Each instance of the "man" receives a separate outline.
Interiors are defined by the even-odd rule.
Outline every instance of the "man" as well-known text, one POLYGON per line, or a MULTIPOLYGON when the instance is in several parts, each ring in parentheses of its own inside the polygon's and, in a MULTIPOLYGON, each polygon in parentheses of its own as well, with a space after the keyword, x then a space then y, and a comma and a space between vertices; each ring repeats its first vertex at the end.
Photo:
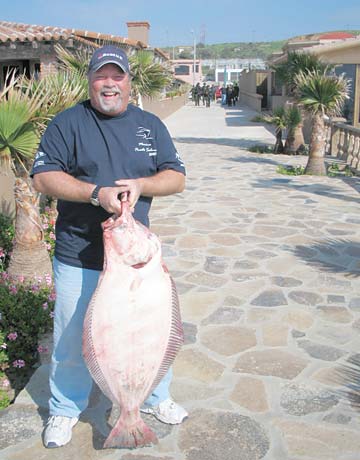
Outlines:
MULTIPOLYGON (((44 446, 50 448, 59 447, 71 441, 72 429, 83 410, 87 407, 92 381, 82 357, 82 331, 84 316, 90 299, 96 287, 99 275, 103 265, 103 249, 101 223, 114 213, 121 213, 120 198, 127 195, 136 219, 149 226, 148 214, 153 196, 163 196, 184 191, 185 170, 166 128, 157 117, 130 104, 131 76, 127 56, 123 50, 113 46, 106 46, 95 51, 90 61, 88 75, 90 100, 81 103, 57 115, 49 125, 41 141, 32 170, 34 187, 40 192, 58 198, 58 217, 56 225, 56 242, 54 264, 54 278, 57 297, 55 306, 54 329, 54 349, 52 357, 50 380, 51 397, 49 403, 50 416, 44 432, 44 446)), ((145 403, 143 411, 154 415, 163 422, 173 424, 181 423, 188 413, 171 399, 169 393, 171 374, 170 370, 145 403)))

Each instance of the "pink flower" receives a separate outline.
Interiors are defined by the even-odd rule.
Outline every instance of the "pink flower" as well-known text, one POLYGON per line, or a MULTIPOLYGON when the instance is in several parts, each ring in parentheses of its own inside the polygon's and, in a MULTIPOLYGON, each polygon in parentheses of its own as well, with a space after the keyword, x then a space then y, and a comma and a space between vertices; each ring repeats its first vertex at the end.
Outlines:
POLYGON ((18 277, 18 281, 21 283, 23 283, 25 279, 26 278, 22 275, 19 275, 18 277))
POLYGON ((52 310, 49 315, 51 317, 49 318, 54 318, 55 314, 52 310))
POLYGON ((49 309, 48 308, 48 304, 49 303, 45 302, 42 304, 42 308, 45 310, 49 309))
POLYGON ((48 229, 49 225, 47 223, 43 223, 42 227, 44 230, 48 229))
POLYGON ((45 280, 47 285, 50 286, 52 285, 52 276, 50 274, 46 274, 45 276, 45 280))
POLYGON ((17 338, 18 337, 17 332, 11 332, 13 333, 9 333, 7 336, 7 338, 11 341, 15 341, 17 338))
POLYGON ((40 287, 38 285, 34 284, 31 286, 31 290, 34 292, 35 292, 39 291, 40 287))
POLYGON ((48 347, 45 347, 41 345, 39 345, 37 349, 38 352, 40 353, 44 353, 48 352, 48 347))
POLYGON ((2 386, 5 387, 5 388, 10 386, 10 381, 8 379, 4 379, 2 382, 2 386))
POLYGON ((25 361, 20 359, 19 360, 15 360, 13 363, 13 367, 17 368, 21 368, 25 367, 25 361))
POLYGON ((16 294, 17 292, 17 287, 15 285, 11 285, 9 288, 10 293, 12 294, 16 294))
POLYGON ((56 298, 56 294, 57 293, 54 292, 50 293, 48 297, 48 301, 54 301, 56 298))
POLYGON ((50 243, 45 243, 46 248, 49 252, 52 248, 50 243))
POLYGON ((5 257, 5 253, 2 247, 0 247, 0 258, 1 258, 5 257))
POLYGON ((50 232, 49 235, 50 239, 55 240, 56 238, 55 234, 52 232, 50 232))
POLYGON ((45 207, 45 212, 49 213, 51 210, 52 209, 48 206, 45 207))

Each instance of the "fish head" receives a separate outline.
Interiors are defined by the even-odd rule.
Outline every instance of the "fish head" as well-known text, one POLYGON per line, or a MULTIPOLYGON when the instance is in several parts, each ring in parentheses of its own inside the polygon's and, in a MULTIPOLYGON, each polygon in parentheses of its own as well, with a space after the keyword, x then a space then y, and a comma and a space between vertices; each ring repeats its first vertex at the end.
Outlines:
POLYGON ((135 267, 142 266, 150 261, 155 255, 161 251, 161 244, 157 236, 144 226, 133 218, 132 214, 128 207, 123 205, 123 209, 120 216, 114 215, 102 223, 106 261, 109 261, 110 258, 115 256, 117 261, 126 265, 135 267))

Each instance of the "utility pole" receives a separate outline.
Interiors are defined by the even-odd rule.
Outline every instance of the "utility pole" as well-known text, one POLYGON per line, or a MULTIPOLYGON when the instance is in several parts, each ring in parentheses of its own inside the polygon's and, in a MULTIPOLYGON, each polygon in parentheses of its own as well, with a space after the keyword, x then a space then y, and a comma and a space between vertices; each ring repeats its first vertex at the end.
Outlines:
POLYGON ((193 86, 195 86, 196 78, 196 36, 194 30, 191 30, 191 32, 193 35, 194 40, 193 41, 193 86))

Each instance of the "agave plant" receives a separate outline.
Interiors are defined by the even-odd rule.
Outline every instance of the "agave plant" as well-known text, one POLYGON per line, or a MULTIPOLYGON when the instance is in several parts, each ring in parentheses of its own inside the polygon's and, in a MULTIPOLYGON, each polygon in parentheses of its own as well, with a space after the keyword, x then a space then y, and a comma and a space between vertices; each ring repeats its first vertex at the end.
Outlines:
POLYGON ((329 75, 326 71, 314 70, 313 71, 299 72, 295 80, 297 89, 297 98, 307 112, 309 112, 313 121, 312 126, 309 155, 308 163, 305 169, 305 174, 326 175, 325 160, 325 130, 324 115, 332 116, 340 114, 346 98, 348 98, 349 88, 349 81, 342 76, 329 75))

